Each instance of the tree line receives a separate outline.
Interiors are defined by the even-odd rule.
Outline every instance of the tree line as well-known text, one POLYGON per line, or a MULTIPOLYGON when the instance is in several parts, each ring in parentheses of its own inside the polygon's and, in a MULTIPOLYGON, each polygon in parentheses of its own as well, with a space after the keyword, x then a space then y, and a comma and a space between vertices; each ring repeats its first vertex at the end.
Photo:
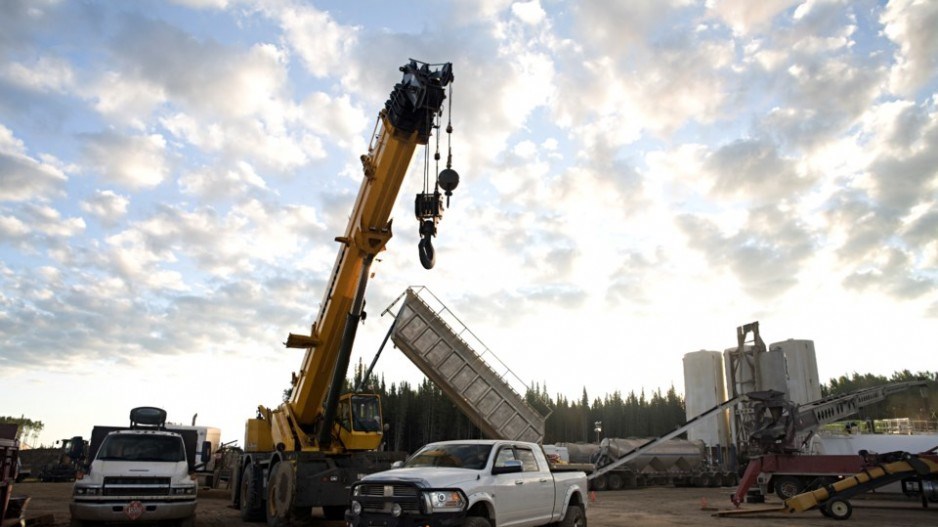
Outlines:
MULTIPOLYGON (((549 413, 546 423, 544 444, 594 442, 603 437, 652 437, 665 434, 686 423, 685 400, 672 385, 666 392, 659 389, 650 393, 629 391, 626 395, 619 391, 590 399, 585 387, 578 399, 569 399, 563 395, 550 396, 546 386, 535 383, 523 396, 532 407, 549 413)), ((427 443, 440 440, 481 438, 482 434, 433 382, 425 378, 416 385, 406 382, 387 384, 383 377, 366 382, 366 388, 382 396, 384 419, 389 426, 386 436, 386 449, 411 452, 427 443)), ((821 386, 822 396, 844 394, 864 388, 905 381, 923 380, 928 383, 924 389, 914 389, 892 395, 885 401, 866 408, 860 417, 871 419, 898 417, 936 420, 935 412, 938 408, 938 372, 911 372, 904 370, 888 376, 855 373, 838 377, 821 386)), ((362 376, 360 364, 356 369, 352 385, 359 385, 362 376)))

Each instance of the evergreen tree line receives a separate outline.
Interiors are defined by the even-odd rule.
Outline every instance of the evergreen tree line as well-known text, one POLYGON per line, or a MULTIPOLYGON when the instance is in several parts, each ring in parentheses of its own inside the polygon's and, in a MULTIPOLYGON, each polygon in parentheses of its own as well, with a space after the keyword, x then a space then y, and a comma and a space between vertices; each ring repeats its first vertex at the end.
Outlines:
MULTIPOLYGON (((523 395, 527 402, 536 409, 550 413, 546 423, 544 444, 594 442, 603 437, 653 437, 667 433, 686 423, 684 398, 672 386, 665 392, 657 390, 648 395, 643 389, 637 394, 631 390, 626 396, 618 391, 590 400, 585 387, 577 400, 571 400, 562 395, 549 396, 546 385, 536 384, 523 395)), ((425 378, 416 386, 406 382, 388 384, 382 378, 369 380, 365 386, 382 397, 384 420, 389 426, 386 436, 386 449, 410 452, 429 442, 452 439, 475 439, 483 437, 480 431, 433 382, 425 378)), ((848 393, 863 388, 910 380, 926 380, 929 384, 924 390, 914 389, 893 395, 886 401, 867 408, 862 417, 873 419, 896 417, 909 417, 915 419, 935 419, 934 411, 938 409, 938 372, 920 372, 914 374, 906 370, 888 377, 869 374, 838 377, 821 386, 823 396, 848 393)), ((356 368, 353 385, 359 385, 362 375, 361 365, 356 368)))
POLYGON ((862 409, 859 418, 870 419, 907 418, 921 420, 938 420, 938 372, 925 371, 913 373, 908 370, 896 371, 888 378, 880 375, 852 373, 850 376, 844 375, 830 380, 830 384, 821 384, 822 396, 842 394, 890 383, 914 381, 926 381, 926 387, 908 389, 890 396, 885 400, 862 409))

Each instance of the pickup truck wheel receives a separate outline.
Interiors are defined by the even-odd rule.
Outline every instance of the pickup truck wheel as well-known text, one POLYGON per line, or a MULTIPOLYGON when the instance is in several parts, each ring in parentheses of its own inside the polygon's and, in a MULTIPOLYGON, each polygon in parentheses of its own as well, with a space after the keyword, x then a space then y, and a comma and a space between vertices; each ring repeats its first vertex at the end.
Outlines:
POLYGON ((264 501, 262 495, 263 488, 262 473, 256 470, 254 464, 248 464, 244 469, 241 480, 240 489, 240 509, 242 521, 253 522, 263 521, 265 518, 265 512, 264 501))
POLYGON ((559 527, 587 527, 587 522, 582 507, 578 505, 569 506, 566 514, 559 527))
POLYGON ((487 518, 476 516, 468 516, 463 522, 462 527, 491 527, 491 523, 487 518))

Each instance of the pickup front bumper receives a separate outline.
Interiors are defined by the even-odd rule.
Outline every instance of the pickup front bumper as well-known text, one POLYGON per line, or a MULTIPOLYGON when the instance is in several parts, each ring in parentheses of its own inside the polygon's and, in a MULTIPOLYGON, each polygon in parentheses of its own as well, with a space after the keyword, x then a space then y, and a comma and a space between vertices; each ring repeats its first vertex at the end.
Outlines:
POLYGON ((423 487, 413 482, 389 481, 356 482, 351 489, 351 503, 346 512, 346 520, 348 527, 459 527, 467 514, 465 506, 468 501, 462 491, 449 489, 438 489, 448 495, 458 495, 457 503, 462 503, 461 507, 450 506, 448 510, 435 510, 425 493, 438 491, 423 487))
POLYGON ((355 516, 351 511, 346 511, 346 522, 349 527, 457 527, 461 525, 466 516, 465 512, 451 513, 437 513, 430 515, 403 514, 396 517, 389 513, 363 512, 355 516))

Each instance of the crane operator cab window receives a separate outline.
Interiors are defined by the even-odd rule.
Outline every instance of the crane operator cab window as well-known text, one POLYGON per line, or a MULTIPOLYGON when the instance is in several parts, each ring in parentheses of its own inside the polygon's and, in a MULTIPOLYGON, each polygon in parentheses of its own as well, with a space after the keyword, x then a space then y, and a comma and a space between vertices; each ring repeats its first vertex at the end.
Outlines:
POLYGON ((382 428, 380 408, 380 399, 374 396, 355 395, 347 399, 344 399, 340 404, 338 415, 338 419, 342 427, 349 431, 362 432, 381 432, 382 428))

